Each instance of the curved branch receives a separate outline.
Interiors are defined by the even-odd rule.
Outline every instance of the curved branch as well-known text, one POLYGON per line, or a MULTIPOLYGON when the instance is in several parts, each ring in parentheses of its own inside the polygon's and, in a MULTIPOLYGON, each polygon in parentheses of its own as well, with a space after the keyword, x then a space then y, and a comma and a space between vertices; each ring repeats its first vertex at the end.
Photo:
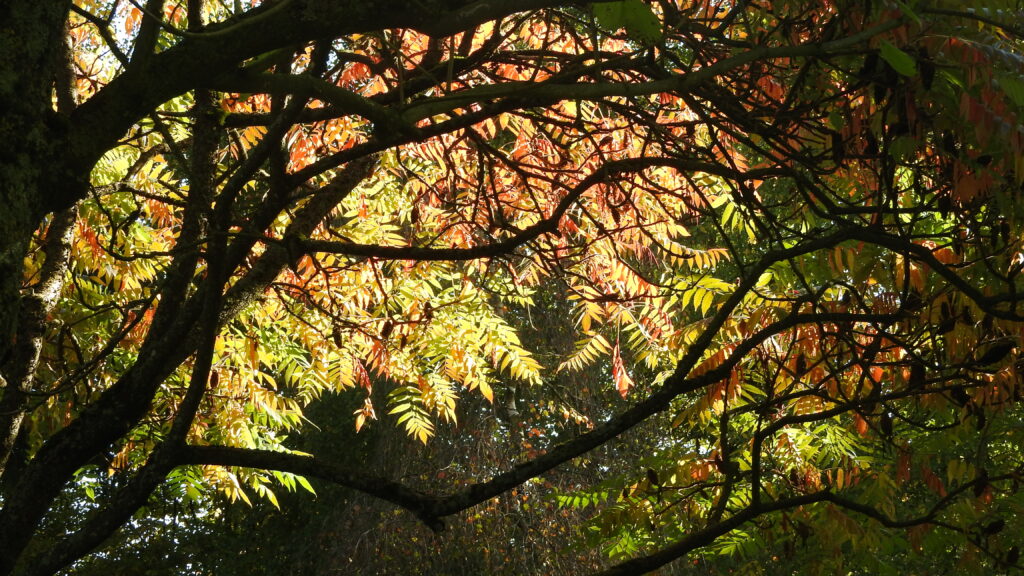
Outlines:
POLYGON ((1013 293, 988 296, 965 280, 949 267, 938 259, 928 247, 888 233, 876 228, 852 228, 852 238, 884 247, 894 252, 905 254, 927 265, 951 285, 973 301, 986 312, 995 317, 1007 320, 1018 321, 1024 320, 1024 316, 1013 311, 1013 307, 1009 310, 1000 310, 994 306, 1001 303, 1017 304, 1022 297, 1013 293))
POLYGON ((894 19, 847 37, 829 42, 777 47, 758 47, 678 76, 644 83, 610 83, 566 84, 554 81, 540 83, 527 81, 482 86, 465 90, 451 95, 413 103, 401 113, 405 121, 411 124, 421 119, 449 112, 470 103, 483 102, 504 98, 528 99, 554 102, 569 99, 599 100, 610 97, 621 97, 632 98, 661 93, 686 93, 721 75, 758 61, 785 58, 820 58, 848 50, 902 24, 902 20, 894 19))
MULTIPOLYGON (((716 539, 761 515, 806 505, 827 502, 867 517, 886 527, 895 528, 904 528, 926 524, 938 525, 950 529, 956 528, 935 520, 935 516, 954 500, 950 497, 944 498, 924 514, 913 518, 895 519, 870 506, 846 498, 829 491, 822 491, 758 505, 750 506, 722 521, 694 533, 689 536, 650 555, 630 560, 599 573, 594 576, 629 576, 649 572, 680 558, 697 549, 710 544, 716 539)), ((967 483, 963 488, 970 488, 973 483, 967 483)))
POLYGON ((826 493, 814 493, 749 507, 720 522, 693 533, 685 538, 650 555, 630 560, 598 573, 594 576, 633 576, 649 572, 680 558, 692 551, 710 544, 719 537, 762 515, 769 513, 823 501, 827 499, 826 493))
MULTIPOLYGON (((686 378, 690 371, 711 343, 717 331, 756 283, 762 272, 776 262, 837 244, 848 239, 848 234, 838 233, 809 242, 802 246, 770 253, 753 268, 749 277, 720 309, 705 334, 695 342, 677 368, 658 391, 618 416, 530 461, 522 463, 484 482, 472 485, 457 493, 441 497, 424 495, 407 489, 401 491, 398 484, 388 482, 386 490, 377 489, 380 479, 347 474, 338 476, 344 485, 356 488, 407 508, 433 527, 439 526, 437 520, 481 503, 602 445, 655 414, 668 408, 672 400, 682 394, 697 390, 724 377, 753 349, 772 336, 802 323, 827 320, 844 321, 864 318, 856 314, 793 314, 765 328, 745 341, 718 367, 699 376, 686 378)), ((190 460, 182 463, 202 463, 246 466, 250 465, 271 464, 297 468, 276 468, 280 470, 330 479, 338 473, 335 467, 316 458, 287 455, 270 457, 282 453, 227 449, 219 451, 206 447, 193 447, 188 454, 209 453, 225 459, 219 462, 190 460)))
MULTIPOLYGON (((154 395, 163 381, 198 348, 199 340, 196 324, 203 321, 202 313, 209 284, 205 285, 191 296, 161 331, 151 330, 135 364, 113 385, 69 424, 49 438, 39 450, 9 494, 0 513, 0 543, 6 553, 0 557, 0 573, 6 573, 30 540, 39 521, 75 470, 128 431, 145 414, 154 395)), ((207 320, 221 325, 236 315, 241 308, 259 295, 291 260, 289 254, 278 246, 271 246, 244 276, 225 293, 220 314, 207 320)), ((352 163, 297 212, 289 231, 301 235, 309 233, 341 199, 369 174, 374 162, 373 157, 352 163)))
POLYGON ((309 239, 285 236, 279 243, 283 243, 291 249, 307 253, 321 252, 358 257, 368 257, 384 259, 430 261, 462 261, 510 255, 517 249, 545 234, 556 232, 561 218, 579 199, 581 195, 593 186, 603 183, 612 177, 656 167, 670 167, 681 171, 700 172, 738 179, 755 180, 784 174, 780 169, 758 169, 745 172, 738 172, 722 165, 696 160, 656 157, 642 157, 607 162, 574 186, 551 212, 550 216, 520 231, 510 238, 469 248, 439 248, 408 246, 385 246, 336 241, 309 239))
POLYGON ((435 510, 441 498, 429 495, 388 479, 348 469, 338 464, 309 455, 295 454, 256 449, 248 449, 220 446, 186 446, 177 454, 177 465, 203 465, 232 466, 282 471, 317 478, 360 491, 409 510, 433 529, 440 529, 442 525, 435 510))
POLYGON ((388 108, 324 80, 307 75, 273 74, 259 74, 247 73, 242 70, 219 77, 208 85, 211 88, 219 91, 232 92, 283 94, 291 94, 303 97, 315 97, 332 105, 331 110, 340 115, 356 114, 371 121, 380 128, 387 128, 412 131, 412 124, 402 127, 400 117, 388 108))
MULTIPOLYGON (((412 3, 396 0, 383 0, 369 4, 353 0, 283 0, 266 3, 243 14, 186 36, 175 46, 147 57, 136 66, 132 66, 76 110, 68 127, 68 167, 71 173, 87 175, 97 160, 123 136, 135 123, 162 103, 188 91, 204 86, 238 69, 244 61, 278 49, 320 39, 391 28, 414 28, 433 35, 450 35, 505 15, 563 4, 556 0, 491 0, 446 2, 446 9, 438 9, 436 3, 412 3)), ((50 210, 60 209, 84 195, 84 187, 67 185, 48 199, 50 210)))
POLYGON ((1011 33, 1019 38, 1024 37, 1024 27, 1018 26, 989 17, 975 9, 971 8, 965 10, 961 10, 938 8, 922 7, 918 9, 921 13, 955 17, 974 21, 992 26, 1011 33))

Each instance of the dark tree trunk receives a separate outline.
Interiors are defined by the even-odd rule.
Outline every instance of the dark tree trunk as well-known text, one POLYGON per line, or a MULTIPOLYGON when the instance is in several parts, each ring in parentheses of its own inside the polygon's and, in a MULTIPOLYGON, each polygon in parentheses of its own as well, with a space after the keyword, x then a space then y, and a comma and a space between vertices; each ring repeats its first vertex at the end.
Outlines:
MULTIPOLYGON (((93 164, 122 137, 136 121, 164 101, 186 92, 206 87, 250 57, 317 38, 387 27, 416 27, 441 35, 511 12, 550 4, 553 0, 498 0, 484 4, 460 0, 411 4, 389 0, 368 3, 313 0, 266 2, 237 19, 211 26, 206 33, 180 41, 178 45, 151 55, 134 54, 124 71, 78 108, 68 96, 65 33, 71 0, 0 0, 0 479, 4 500, 0 513, 0 576, 16 571, 40 521, 76 469, 131 429, 145 414, 154 393, 166 377, 198 347, 192 336, 203 308, 195 302, 162 298, 159 304, 168 318, 167 327, 155 323, 133 366, 67 426, 51 436, 24 462, 5 473, 11 452, 18 445, 22 461, 26 446, 19 435, 37 388, 46 390, 48 383, 35 381, 35 369, 49 309, 60 290, 46 283, 47 266, 53 279, 63 277, 61 243, 74 218, 73 205, 86 194, 93 164), (34 234, 43 232, 44 268, 25 285, 24 261, 34 234)), ((356 160, 296 216, 294 236, 306 236, 373 168, 373 160, 356 160)), ((236 310, 268 285, 292 258, 283 248, 270 249, 225 296, 225 309, 236 310)), ((207 321, 224 322, 225 313, 207 321)))
POLYGON ((36 354, 32 341, 35 334, 18 328, 38 307, 22 298, 23 262, 30 240, 46 213, 48 201, 58 186, 78 186, 85 178, 69 178, 61 171, 59 159, 64 120, 53 108, 53 85, 60 59, 64 23, 70 4, 68 0, 45 2, 30 0, 7 0, 0 8, 0 111, 0 214, 0 379, 0 471, 3 470, 23 418, 24 394, 31 385, 36 354))
MULTIPOLYGON (((23 286, 24 262, 31 239, 53 207, 53 198, 79 194, 89 174, 70 175, 63 169, 65 117, 54 109, 54 83, 61 61, 65 22, 71 1, 6 0, 0 4, 0 166, 0 474, 15 444, 27 410, 45 315, 55 296, 49 286, 37 285, 28 290, 23 286)), ((4 538, 0 537, 0 574, 10 573, 16 554, 10 554, 4 538)), ((51 230, 63 239, 73 213, 52 219, 51 230)), ((62 256, 59 250, 50 254, 49 267, 57 265, 62 256)), ((53 269, 53 278, 63 277, 63 270, 53 269)))

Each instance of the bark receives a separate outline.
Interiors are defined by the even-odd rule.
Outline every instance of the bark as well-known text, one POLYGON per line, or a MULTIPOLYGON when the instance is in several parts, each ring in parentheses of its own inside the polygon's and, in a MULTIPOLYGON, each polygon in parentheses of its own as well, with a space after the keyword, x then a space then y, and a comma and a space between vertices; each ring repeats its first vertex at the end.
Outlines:
POLYGON ((22 296, 16 341, 13 346, 6 377, 9 384, 0 398, 0 475, 6 476, 6 463, 13 449, 28 407, 34 376, 37 366, 45 332, 47 317, 58 301, 68 267, 71 237, 77 213, 77 209, 71 208, 56 215, 50 224, 43 249, 45 260, 39 275, 39 281, 22 296))
MULTIPOLYGON (((162 332, 151 331, 137 361, 122 378, 65 428, 50 438, 36 454, 10 492, 0 513, 0 548, 6 552, 0 556, 0 574, 10 574, 31 539, 34 530, 54 499, 75 471, 126 433, 144 417, 159 386, 177 367, 196 351, 199 345, 199 329, 211 322, 219 327, 260 294, 297 255, 290 255, 284 248, 273 246, 255 263, 250 273, 241 279, 225 295, 220 316, 203 316, 208 289, 219 289, 221 284, 206 282, 181 307, 173 322, 162 332)), ((331 183, 326 186, 295 215, 287 233, 306 235, 360 182, 370 174, 375 164, 372 159, 352 163, 331 183)))
POLYGON ((47 124, 49 92, 48 71, 52 70, 56 49, 60 41, 63 2, 38 3, 25 0, 9 2, 0 11, 0 108, 5 111, 0 126, 0 203, 4 208, 0 216, 0 360, 6 360, 9 356, 17 321, 22 262, 31 234, 40 215, 39 185, 44 167, 35 161, 41 151, 48 156, 50 129, 47 124), (32 74, 24 74, 25 70, 39 71, 32 74))
MULTIPOLYGON (((61 176, 67 176, 59 159, 59 136, 63 131, 63 121, 51 108, 51 95, 63 40, 63 25, 70 1, 38 2, 30 0, 11 0, 0 6, 0 110, 4 110, 0 123, 0 208, 0 389, 0 473, 18 433, 22 419, 25 393, 29 389, 38 348, 41 315, 45 315, 51 293, 43 286, 22 306, 23 263, 31 239, 45 213, 44 199, 63 185, 61 176)), ((74 187, 74 179, 62 180, 74 187)))
MULTIPOLYGON (((252 57, 280 48, 325 38, 392 27, 416 28, 434 35, 450 34, 510 13, 559 4, 553 0, 430 0, 414 3, 399 1, 272 0, 227 22, 181 32, 178 45, 154 53, 154 28, 147 24, 123 73, 74 111, 53 111, 54 100, 70 108, 75 102, 54 86, 68 71, 59 69, 65 23, 72 1, 6 0, 0 5, 0 149, 0 395, 0 463, 7 459, 25 417, 47 313, 59 293, 59 283, 66 254, 61 241, 73 218, 72 206, 86 195, 93 164, 156 106, 185 92, 205 89, 252 57), (53 237, 43 284, 23 287, 23 262, 32 238, 50 214, 65 212, 52 220, 53 237)), ((299 254, 282 246, 271 246, 224 296, 220 315, 202 315, 208 292, 221 287, 208 282, 189 296, 197 255, 183 252, 178 260, 181 284, 168 283, 160 315, 132 367, 66 427, 49 438, 15 478, 8 478, 0 522, 0 576, 12 573, 47 509, 77 469, 122 437, 146 415, 154 395, 166 377, 198 349, 197 326, 223 323, 260 293, 299 254)), ((350 162, 336 182, 327 186, 298 212, 288 235, 304 238, 341 199, 372 170, 372 157, 350 162)), ((203 225, 195 222, 195 239, 202 237, 203 225)), ((238 252, 232 245, 227 251, 229 259, 238 252)), ((147 7, 158 7, 162 2, 151 0, 147 7)))
MULTIPOLYGON (((199 33, 182 33, 183 39, 174 47, 147 57, 133 54, 133 64, 99 93, 77 109, 71 120, 67 144, 68 166, 78 174, 88 174, 95 162, 128 131, 133 124, 163 102, 196 88, 209 87, 227 74, 237 71, 242 62, 283 47, 299 45, 320 39, 389 28, 412 28, 437 36, 449 35, 509 14, 564 4, 557 0, 490 0, 486 1, 438 0, 411 3, 400 0, 379 0, 375 2, 323 0, 280 0, 264 3, 236 18, 206 27, 199 33)), ((78 199, 74 190, 48 197, 49 210, 61 209, 78 199)))

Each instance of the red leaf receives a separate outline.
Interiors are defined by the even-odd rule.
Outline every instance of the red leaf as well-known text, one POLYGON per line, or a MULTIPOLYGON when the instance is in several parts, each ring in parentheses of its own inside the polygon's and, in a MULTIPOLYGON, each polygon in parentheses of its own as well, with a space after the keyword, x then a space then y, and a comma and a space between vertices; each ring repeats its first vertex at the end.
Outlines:
POLYGON ((620 352, 618 340, 613 350, 612 367, 612 371, 613 381, 619 394, 624 398, 627 396, 629 390, 634 384, 625 367, 624 366, 620 352))

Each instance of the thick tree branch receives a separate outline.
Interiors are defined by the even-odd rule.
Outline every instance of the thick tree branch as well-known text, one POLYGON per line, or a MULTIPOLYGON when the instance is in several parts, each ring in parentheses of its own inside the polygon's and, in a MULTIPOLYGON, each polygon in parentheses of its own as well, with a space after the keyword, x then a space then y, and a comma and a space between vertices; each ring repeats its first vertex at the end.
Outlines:
POLYGON ((650 555, 630 560, 598 573, 594 576, 631 576, 647 573, 678 559, 699 548, 709 545, 721 536, 764 514, 798 507, 821 502, 827 499, 827 493, 818 492, 764 503, 757 507, 748 507, 721 521, 691 534, 685 538, 650 555))
POLYGON ((388 108, 324 80, 307 75, 273 74, 253 74, 241 70, 222 76, 210 83, 210 88, 226 92, 267 93, 274 95, 283 95, 290 94, 303 98, 317 98, 331 105, 331 109, 341 115, 358 115, 374 123, 378 129, 386 130, 390 133, 397 132, 415 131, 412 124, 402 126, 402 120, 397 113, 388 108))
MULTIPOLYGON (((128 431, 145 414, 156 391, 169 374, 194 353, 200 343, 195 328, 197 322, 201 322, 205 290, 210 288, 208 284, 189 299, 163 331, 150 330, 150 336, 134 365, 92 405, 87 408, 67 426, 56 433, 42 446, 10 492, 0 513, 0 545, 6 552, 0 559, 0 574, 7 574, 31 538, 35 527, 63 486, 77 469, 128 431)), ((293 258, 284 250, 268 249, 248 274, 234 284, 224 297, 224 306, 220 315, 205 320, 220 325, 236 315, 241 308, 257 298, 293 258)), ((289 230, 295 234, 306 235, 371 171, 374 159, 369 158, 351 164, 306 204, 295 216, 289 230)))
POLYGON ((648 82, 620 83, 605 82, 595 83, 565 84, 555 80, 547 82, 513 82, 475 87, 445 96, 411 103, 400 113, 406 123, 413 124, 422 119, 450 112, 473 103, 486 102, 505 98, 526 99, 544 102, 578 99, 595 101, 611 97, 634 98, 662 93, 688 93, 716 78, 755 62, 787 58, 822 58, 847 51, 864 43, 884 32, 900 25, 903 21, 895 19, 842 39, 827 42, 790 46, 752 48, 734 56, 722 59, 709 66, 689 71, 678 76, 648 82))
POLYGON ((6 483, 11 479, 4 476, 7 461, 13 449, 29 404, 29 395, 38 364, 49 315, 57 304, 65 282, 65 276, 68 270, 72 235, 78 211, 73 207, 54 216, 43 245, 44 262, 36 285, 22 297, 18 329, 18 341, 4 371, 7 379, 7 385, 0 395, 0 475, 6 483))
POLYGON ((434 530, 440 528, 440 515, 435 512, 440 498, 423 493, 382 477, 370 475, 358 470, 352 470, 328 461, 312 456, 262 450, 215 446, 187 446, 178 454, 178 465, 208 465, 245 467, 289 472, 320 479, 360 491, 397 505, 412 512, 434 530))
MULTIPOLYGON (((392 28, 414 28, 433 35, 450 35, 494 19, 518 12, 560 5, 555 0, 489 0, 448 2, 444 9, 431 2, 411 3, 389 0, 368 4, 359 1, 311 0, 280 0, 267 3, 225 22, 205 28, 203 32, 189 35, 172 48, 146 58, 143 63, 128 69, 77 110, 69 126, 68 143, 68 169, 79 174, 88 174, 95 162, 139 120, 163 102, 195 88, 208 85, 222 76, 236 71, 245 60, 285 47, 299 45, 318 39, 392 28)), ((70 186, 50 199, 50 209, 56 209, 81 197, 85 190, 70 186)))
POLYGON ((658 167, 670 167, 683 172, 712 174, 738 180, 757 180, 782 175, 783 171, 776 169, 757 169, 744 172, 738 172, 723 165, 697 160, 661 157, 640 157, 607 162, 571 188, 545 218, 505 239, 468 248, 443 248, 404 246, 386 246, 301 238, 285 235, 280 242, 290 248, 305 253, 328 253, 359 257, 402 260, 433 261, 463 261, 511 255, 519 248, 547 234, 557 231, 559 223, 565 214, 587 190, 599 184, 611 181, 624 175, 658 167))
POLYGON ((129 67, 134 68, 141 67, 152 56, 157 44, 163 18, 165 0, 148 0, 143 8, 144 16, 140 22, 139 29, 134 42, 129 67))
MULTIPOLYGON (((822 315, 793 313, 786 318, 768 326, 745 341, 720 366, 697 377, 686 377, 712 340, 718 328, 708 327, 711 335, 698 340, 659 390, 633 407, 591 431, 565 443, 530 461, 522 463, 488 481, 472 485, 454 494, 442 497, 427 496, 389 482, 383 490, 376 488, 380 479, 363 477, 347 472, 340 475, 334 465, 311 456, 284 455, 280 453, 229 448, 194 447, 189 450, 208 450, 209 459, 201 461, 191 459, 181 462, 246 466, 275 463, 269 468, 331 480, 335 478, 344 485, 355 488, 407 508, 433 527, 437 527, 439 519, 479 504, 593 449, 620 435, 647 418, 667 408, 676 396, 699 389, 723 378, 752 350, 770 337, 801 324, 823 321, 822 315), (222 460, 214 460, 214 454, 222 460)), ((761 260, 750 272, 751 280, 745 280, 714 317, 724 322, 754 286, 761 273, 777 262, 805 253, 833 246, 847 239, 848 234, 836 234, 787 250, 775 252, 761 260)), ((844 321, 864 318, 856 314, 825 314, 824 321, 844 321)))
MULTIPOLYGON (((184 445, 210 381, 216 338, 222 326, 218 321, 201 322, 197 330, 197 350, 191 371, 190 380, 167 435, 150 456, 146 464, 104 503, 81 528, 38 558, 27 561, 25 576, 44 576, 55 572, 91 551, 127 521, 136 510, 145 504, 152 492, 174 467, 178 452, 184 445)), ((197 118, 193 130, 193 179, 189 193, 212 201, 216 160, 210 153, 218 137, 218 130, 210 114, 214 104, 209 94, 199 93, 196 104, 197 118)), ((226 236, 213 235, 204 253, 207 264, 201 300, 202 317, 213 319, 221 315, 223 287, 229 276, 224 264, 226 236)), ((217 229, 228 228, 233 197, 222 194, 209 217, 211 226, 217 229)))

